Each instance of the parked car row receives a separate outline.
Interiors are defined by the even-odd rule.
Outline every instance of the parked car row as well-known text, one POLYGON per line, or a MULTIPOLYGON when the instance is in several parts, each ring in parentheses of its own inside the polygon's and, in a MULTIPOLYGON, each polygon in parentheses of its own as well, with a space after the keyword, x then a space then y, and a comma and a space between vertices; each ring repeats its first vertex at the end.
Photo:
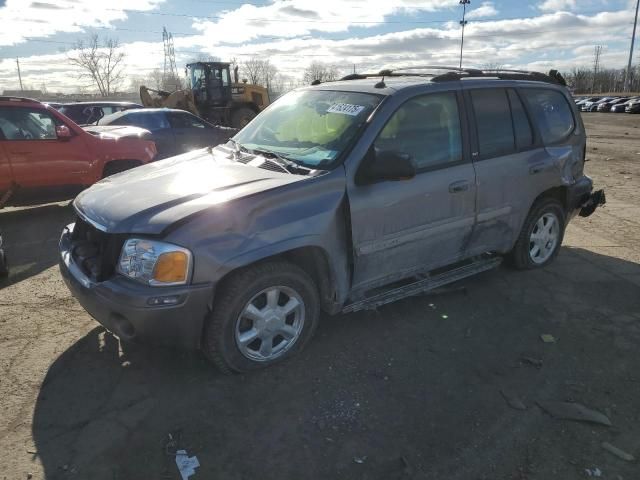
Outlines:
POLYGON ((54 106, 31 99, 0 96, 0 208, 9 201, 18 204, 33 200, 50 201, 69 198, 79 191, 110 175, 163 158, 226 142, 235 133, 235 129, 214 126, 188 112, 166 109, 132 109, 136 104, 121 102, 89 102, 54 106), (79 126, 93 119, 101 124, 79 126))
POLYGON ((640 113, 640 96, 607 96, 603 97, 599 96, 595 96, 591 97, 575 97, 574 100, 578 109, 584 112, 600 112, 623 113, 640 113))

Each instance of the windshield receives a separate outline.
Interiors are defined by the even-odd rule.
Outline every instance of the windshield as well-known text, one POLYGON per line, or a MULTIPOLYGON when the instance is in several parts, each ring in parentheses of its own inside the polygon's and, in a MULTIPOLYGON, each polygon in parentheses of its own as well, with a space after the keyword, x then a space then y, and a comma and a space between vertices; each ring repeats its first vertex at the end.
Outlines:
POLYGON ((292 92, 282 97, 236 135, 233 139, 244 147, 253 150, 268 150, 310 168, 324 168, 334 161, 347 147, 374 108, 379 104, 381 98, 376 95, 352 92, 313 90, 305 90, 292 92))
POLYGON ((192 89, 199 89, 206 85, 206 72, 204 67, 200 65, 195 65, 190 68, 190 74, 189 79, 190 85, 192 89))

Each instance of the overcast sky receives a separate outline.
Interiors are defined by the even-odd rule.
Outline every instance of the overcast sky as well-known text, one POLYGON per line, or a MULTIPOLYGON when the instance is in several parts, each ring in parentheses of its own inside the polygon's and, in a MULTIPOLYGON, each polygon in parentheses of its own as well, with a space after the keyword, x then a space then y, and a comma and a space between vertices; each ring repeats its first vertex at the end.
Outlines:
MULTIPOLYGON (((358 71, 377 71, 386 67, 426 64, 457 64, 460 45, 460 19, 462 8, 456 0, 281 0, 244 2, 237 0, 0 0, 0 90, 18 88, 15 57, 20 57, 24 85, 39 89, 44 83, 49 91, 74 91, 82 84, 75 69, 69 66, 65 53, 77 41, 94 33, 119 39, 127 56, 127 73, 141 76, 163 66, 162 26, 173 32, 177 64, 181 72, 185 62, 201 55, 211 55, 227 60, 234 56, 240 60, 254 56, 266 56, 285 74, 300 78, 305 66, 313 60, 336 64, 346 69, 355 67, 358 71)), ((603 45, 602 66, 619 68, 626 66, 631 35, 635 0, 537 0, 531 1, 499 0, 489 1, 473 0, 467 12, 464 65, 471 66, 497 63, 505 66, 543 70, 591 65, 595 45, 603 45)))

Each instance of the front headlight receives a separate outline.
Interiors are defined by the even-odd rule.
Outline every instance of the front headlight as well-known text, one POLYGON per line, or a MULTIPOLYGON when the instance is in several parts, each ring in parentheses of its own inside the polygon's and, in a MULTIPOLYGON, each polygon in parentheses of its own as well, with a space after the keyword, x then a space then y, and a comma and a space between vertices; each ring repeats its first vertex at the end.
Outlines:
POLYGON ((130 238, 126 241, 122 248, 117 268, 118 272, 127 277, 152 286, 160 286, 183 285, 188 282, 192 263, 192 256, 189 250, 169 243, 145 239, 130 238))

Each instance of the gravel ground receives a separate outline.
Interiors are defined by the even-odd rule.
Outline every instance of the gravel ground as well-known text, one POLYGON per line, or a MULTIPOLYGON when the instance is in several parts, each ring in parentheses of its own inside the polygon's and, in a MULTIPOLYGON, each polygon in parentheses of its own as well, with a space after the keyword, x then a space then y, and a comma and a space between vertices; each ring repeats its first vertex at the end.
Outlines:
POLYGON ((372 312, 323 318, 317 336, 300 356, 279 366, 250 375, 222 376, 198 355, 163 349, 124 346, 92 320, 69 294, 57 272, 56 241, 62 226, 73 218, 68 204, 3 210, 0 219, 14 271, 0 287, 0 421, 1 479, 180 479, 172 452, 181 447, 201 462, 194 479, 514 479, 567 480, 588 478, 587 469, 611 480, 640 479, 640 466, 609 453, 600 444, 606 441, 640 459, 640 129, 640 115, 584 114, 589 135, 587 172, 607 191, 608 205, 587 219, 576 219, 569 227, 558 261, 544 271, 518 272, 504 267, 461 282, 465 290, 404 300, 372 312), (550 401, 578 402, 609 417, 612 427, 554 418, 538 406, 550 401), (552 334, 556 343, 543 343, 541 334, 552 334))

